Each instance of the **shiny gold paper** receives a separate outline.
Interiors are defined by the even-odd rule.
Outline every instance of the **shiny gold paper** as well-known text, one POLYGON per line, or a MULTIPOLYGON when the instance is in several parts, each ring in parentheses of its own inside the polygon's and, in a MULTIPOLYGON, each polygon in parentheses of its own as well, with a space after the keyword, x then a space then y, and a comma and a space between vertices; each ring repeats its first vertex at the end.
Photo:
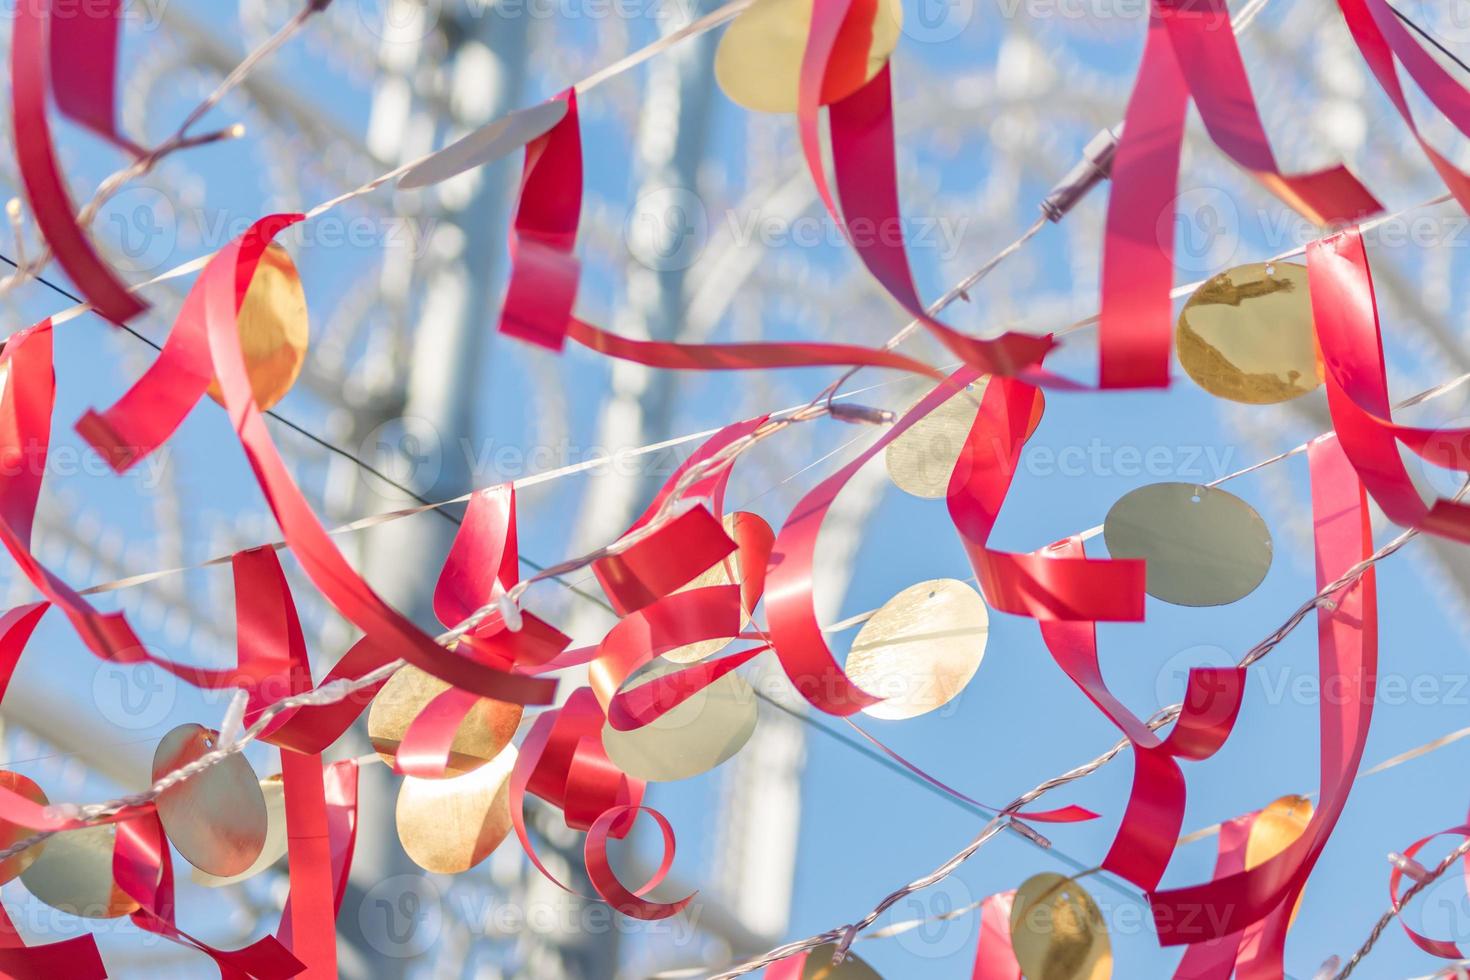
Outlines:
MULTIPOLYGON (((309 322, 305 295, 297 269, 289 253, 277 243, 270 243, 260 261, 241 307, 238 323, 241 346, 255 399, 263 411, 279 402, 294 384, 305 362, 309 338, 309 322)), ((223 395, 215 380, 208 389, 209 396, 223 406, 223 395)))
MULTIPOLYGON (((675 781, 699 775, 727 761, 746 744, 755 728, 758 716, 755 695, 746 680, 730 672, 647 725, 631 731, 619 731, 606 723, 603 730, 604 747, 611 761, 628 774, 649 781, 675 781)), ((683 665, 655 661, 636 673, 624 686, 626 690, 682 669, 683 665)))
POLYGON ((988 636, 988 610, 981 596, 969 584, 953 579, 937 579, 916 584, 898 593, 863 624, 848 654, 845 671, 858 687, 884 700, 862 710, 872 717, 893 720, 910 718, 932 711, 951 701, 972 679, 982 661, 988 636))
MULTIPOLYGON (((1251 870, 1283 851, 1303 833, 1313 814, 1313 805, 1307 797, 1299 795, 1287 795, 1276 800, 1263 809, 1251 827, 1247 840, 1245 868, 1251 870)), ((1289 924, 1294 923, 1304 896, 1299 895, 1292 912, 1289 924)))
POLYGON ((1106 980, 1112 974, 1112 956, 1109 936, 1100 910, 1089 894, 1076 881, 1048 871, 1031 877, 1018 888, 1012 907, 1010 923, 1013 951, 1026 980, 1106 980))
MULTIPOLYGON (((19 794, 36 803, 44 805, 50 803, 43 790, 30 778, 15 772, 0 772, 0 788, 19 794)), ((11 881, 36 862, 45 846, 45 840, 1 862, 0 863, 0 884, 11 881)), ((7 848, 34 835, 35 830, 0 820, 0 849, 7 848)))
POLYGON ((832 944, 825 944, 808 951, 803 966, 801 980, 882 980, 881 976, 868 964, 855 954, 849 952, 841 964, 833 966, 832 960, 836 947, 832 944))
MULTIPOLYGON (((715 76, 721 88, 732 101, 757 112, 794 113, 797 109, 799 77, 813 6, 812 0, 758 0, 731 23, 720 40, 715 59, 715 76)), ((902 21, 902 7, 898 0, 879 0, 866 76, 870 81, 882 68, 897 45, 902 21)), ((852 92, 828 93, 839 99, 852 92)))
POLYGON ((509 780, 517 755, 515 747, 507 746, 491 762, 463 775, 445 779, 404 778, 397 801, 396 814, 397 833, 406 853, 419 866, 432 873, 455 874, 476 866, 498 847, 512 829, 509 805, 509 780))
MULTIPOLYGON (((447 683, 411 665, 402 668, 393 675, 374 698, 369 710, 368 733, 373 747, 385 761, 391 764, 403 735, 425 706, 450 687, 447 683)), ((446 776, 463 775, 496 758, 510 741, 520 723, 523 711, 521 706, 486 698, 477 701, 462 721, 451 744, 446 776)))
POLYGON ((191 870, 191 880, 205 887, 222 887, 238 883, 258 875, 286 856, 288 847, 285 807, 284 787, 280 775, 274 775, 260 781, 260 785, 267 809, 267 831, 262 851, 249 868, 238 874, 225 877, 214 876, 196 867, 191 870))
POLYGON ((1213 277, 1197 289, 1181 310, 1176 329, 1176 353, 1183 368, 1198 385, 1218 397, 1250 404, 1276 404, 1308 393, 1321 385, 1306 268, 1302 265, 1278 262, 1238 266, 1213 277))
POLYGON ((20 875, 21 881, 37 899, 58 910, 82 917, 104 919, 122 916, 138 909, 139 905, 116 887, 112 872, 115 825, 107 824, 60 833, 51 837, 37 860, 20 875))
POLYGON ((1161 600, 1183 606, 1208 606, 1228 604, 1246 596, 1262 582, 1272 562, 1272 541, 1265 522, 1248 504, 1224 490, 1185 483, 1156 483, 1135 489, 1117 501, 1106 517, 1103 535, 1112 558, 1142 558, 1147 560, 1146 592, 1161 600))
MULTIPOLYGON (((884 461, 891 480, 904 492, 924 499, 941 499, 947 495, 949 481, 964 444, 975 421, 988 379, 982 378, 968 386, 965 393, 956 395, 913 425, 885 448, 884 461)), ((1045 403, 1041 400, 1028 426, 1027 439, 1040 423, 1045 403)))
MULTIPOLYGON (((170 842, 191 865, 216 876, 227 877, 243 873, 253 865, 264 849, 268 831, 267 806, 258 778, 243 755, 237 753, 162 792, 156 802, 159 817, 170 842)), ((182 724, 165 735, 156 749, 152 767, 153 781, 195 760, 216 747, 216 734, 196 724, 182 724)))

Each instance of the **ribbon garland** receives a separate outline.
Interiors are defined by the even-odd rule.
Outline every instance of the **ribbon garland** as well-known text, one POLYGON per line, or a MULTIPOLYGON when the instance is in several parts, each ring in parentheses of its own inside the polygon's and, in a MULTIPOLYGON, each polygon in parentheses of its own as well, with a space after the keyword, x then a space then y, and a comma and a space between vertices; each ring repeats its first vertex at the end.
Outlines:
MULTIPOLYGON (((488 608, 518 588, 514 493, 509 487, 476 493, 434 591, 434 610, 445 626, 470 624, 451 653, 385 604, 344 560, 286 470, 252 396, 236 320, 265 245, 303 214, 267 216, 207 261, 158 359, 118 403, 77 422, 78 432, 121 472, 160 448, 217 377, 232 425, 290 549, 324 597, 366 634, 328 673, 323 685, 360 679, 400 657, 451 685, 406 730, 395 761, 400 773, 442 777, 455 730, 479 698, 549 705, 559 668, 590 663, 590 685, 535 719, 509 780, 514 830, 539 870, 521 812, 526 791, 560 806, 570 827, 586 830, 586 868, 595 891, 621 913, 644 920, 676 915, 693 899, 648 900, 674 861, 674 830, 663 815, 642 805, 643 785, 613 766, 601 745, 602 724, 637 729, 769 648, 808 703, 846 717, 877 700, 850 680, 821 635, 812 598, 816 536, 833 501, 861 465, 984 373, 993 375, 950 481, 946 505, 991 607, 1035 619, 1056 662, 1135 747, 1135 781, 1120 828, 1103 866, 1149 891, 1161 943, 1193 944, 1176 977, 1278 977, 1288 918, 1343 808, 1357 772, 1372 710, 1377 618, 1373 569, 1317 611, 1321 678, 1355 694, 1322 707, 1321 803, 1299 839, 1249 871, 1242 851, 1254 814, 1224 825, 1213 881, 1155 893, 1182 823, 1184 782, 1177 758, 1206 759, 1226 740, 1241 704, 1244 668, 1191 670, 1184 710, 1164 740, 1116 700, 1098 671, 1095 621, 1143 619, 1143 562, 1089 559, 1079 537, 1025 555, 996 551, 988 542, 1040 398, 1039 386, 1080 389, 1040 367, 1054 339, 1011 334, 980 341, 933 320, 917 296, 902 237, 855 235, 855 227, 900 228, 889 67, 865 79, 876 0, 817 0, 800 72, 797 121, 806 162, 825 206, 881 286, 964 364, 852 462, 805 496, 775 535, 753 515, 731 537, 720 522, 728 465, 686 487, 679 478, 767 420, 751 420, 722 429, 672 478, 618 547, 592 565, 620 620, 595 648, 565 652, 570 640, 531 614, 514 627, 488 608), (733 638, 764 597, 769 625, 765 645, 695 665, 628 692, 621 686, 656 655, 697 641, 733 638), (649 882, 630 892, 608 864, 608 838, 625 836, 643 811, 660 827, 665 853, 649 882), (747 572, 741 584, 676 591, 734 552, 747 572), (829 106, 833 183, 820 155, 820 106, 829 106)), ((1172 209, 1185 107, 1192 98, 1215 144, 1289 205, 1320 225, 1355 222, 1382 208, 1344 167, 1295 176, 1280 172, 1262 128, 1223 1, 1157 2, 1114 168, 1105 244, 1100 335, 1102 388, 1166 385, 1173 239, 1158 222, 1172 209)), ((273 548, 235 555, 239 659, 233 671, 189 667, 146 652, 121 613, 101 613, 36 559, 30 543, 56 397, 49 320, 12 337, 0 356, 10 375, 0 402, 0 539, 44 599, 0 616, 0 694, 46 609, 56 604, 94 655, 121 663, 151 663, 198 687, 244 687, 255 719, 280 697, 314 690, 300 622, 273 548)), ((1323 586, 1372 553, 1366 496, 1405 526, 1470 543, 1470 507, 1448 499, 1424 506, 1396 453, 1399 441, 1427 460, 1465 471, 1470 462, 1444 452, 1470 434, 1393 423, 1367 254, 1352 229, 1308 247, 1313 305, 1335 435, 1309 446, 1318 583, 1323 586)), ((224 976, 335 975, 334 929, 355 837, 356 765, 324 766, 320 754, 360 712, 376 686, 351 701, 295 709, 273 722, 265 737, 282 746, 292 892, 279 932, 238 951, 216 951, 177 928, 168 842, 151 804, 117 812, 113 874, 140 927, 210 955, 224 976)), ((937 376, 928 364, 890 352, 838 344, 675 344, 621 339, 572 317, 580 268, 574 254, 584 164, 574 88, 561 121, 529 144, 511 238, 512 270, 499 330, 557 351, 567 337, 604 354, 664 368, 714 370, 805 365, 877 366, 937 376)), ((76 31, 56 32, 51 0, 20 0, 15 17, 11 80, 19 165, 29 205, 58 260, 96 310, 120 324, 146 309, 95 254, 64 190, 46 118, 48 90, 63 114, 131 153, 142 152, 117 132, 113 110, 120 1, 76 31), (96 63, 97 73, 49 80, 48 59, 96 63)), ((1470 100, 1404 30, 1383 0, 1338 0, 1367 63, 1454 196, 1466 205, 1470 182, 1420 137, 1393 67, 1397 57, 1439 110, 1470 136, 1470 100)), ((101 975, 95 944, 82 940, 25 948, 8 919, 0 923, 0 963, 65 964, 69 975, 101 975)), ((986 900, 974 977, 1012 978, 1006 894, 986 900)), ((0 819, 52 832, 85 825, 0 790, 0 819)), ((1459 957, 1456 946, 1408 933, 1434 955, 1459 957)), ((805 952, 770 969, 770 976, 800 975, 805 952)), ((1396 910, 1401 868, 1389 882, 1396 910)))

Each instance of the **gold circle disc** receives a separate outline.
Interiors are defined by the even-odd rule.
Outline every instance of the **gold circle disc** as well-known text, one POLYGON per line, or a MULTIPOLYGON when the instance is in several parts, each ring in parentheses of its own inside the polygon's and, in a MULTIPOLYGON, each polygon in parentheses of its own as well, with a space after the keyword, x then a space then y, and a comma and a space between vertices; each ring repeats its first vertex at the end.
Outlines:
POLYGON ((273 865, 287 854, 288 846, 285 807, 284 786, 280 775, 272 775, 260 781, 260 785, 267 809, 267 831, 262 851, 249 868, 238 874, 224 877, 212 875, 196 867, 192 869, 191 878, 195 883, 212 888, 232 885, 256 876, 273 865))
POLYGON ((48 839, 46 847, 34 864, 21 874, 21 881, 37 899, 58 910, 82 917, 104 919, 122 916, 138 909, 140 905, 116 887, 113 875, 113 852, 116 833, 115 825, 105 824, 59 833, 48 839))
MULTIPOLYGON (((619 731, 606 722, 602 735, 605 750, 612 762, 629 775, 651 782, 673 781, 695 777, 727 761, 747 743, 755 728, 758 716, 755 696, 749 684, 734 672, 728 673, 645 726, 629 731, 619 731)), ((655 660, 640 670, 624 686, 626 690, 683 669, 684 665, 655 660)))
POLYGON ((1021 970, 1027 980, 1105 980, 1112 974, 1112 956, 1109 936, 1100 910, 1090 895, 1076 881, 1048 871, 1029 878, 1017 891, 1012 905, 1010 922, 1012 947, 1021 970))
MULTIPOLYGON (((409 664, 394 673, 372 701, 368 718, 369 737, 374 750, 391 765, 403 735, 412 723, 429 703, 449 688, 449 684, 409 664)), ((523 711, 522 706, 487 698, 476 701, 459 726, 451 744, 446 776, 463 775, 495 759, 510 742, 521 720, 523 711)))
POLYGON ((808 951, 804 962, 800 980, 882 980, 881 976, 868 964, 855 954, 849 952, 841 964, 835 965, 831 962, 836 949, 835 944, 824 944, 808 951))
POLYGON ((403 778, 396 806, 396 830, 406 853, 419 866, 432 873, 456 874, 476 866, 494 851, 512 830, 509 803, 509 779, 518 753, 513 746, 508 746, 489 763, 465 774, 445 779, 403 778))
MULTIPOLYGON (((740 564, 740 554, 738 550, 731 553, 675 592, 683 592, 695 589, 728 585, 742 585, 744 577, 740 564)), ((679 664, 690 664, 707 658, 733 642, 734 636, 700 641, 668 651, 662 655, 665 660, 679 664)), ((746 521, 764 521, 756 515, 743 512, 734 512, 724 516, 722 522, 726 531, 732 538, 736 538, 739 525, 746 521)), ((742 629, 750 622, 750 610, 743 609, 743 603, 740 619, 742 629)))
MULTIPOLYGON (((885 465, 891 480, 904 492, 925 499, 946 498, 951 475, 977 416, 988 378, 982 378, 967 386, 966 391, 953 396, 889 443, 884 452, 885 465)), ((1038 398, 1037 407, 1027 429, 1028 439, 1039 424, 1044 410, 1044 401, 1038 398)))
POLYGON ((1246 596, 1262 582, 1272 563, 1272 540, 1265 522, 1246 502, 1224 490, 1185 483, 1158 483, 1137 488, 1118 500, 1105 518, 1104 537, 1112 558, 1144 558, 1147 562, 1146 592, 1160 600, 1184 606, 1208 606, 1228 604, 1246 596))
MULTIPOLYGON (((240 309, 238 327, 242 351, 255 399, 262 411, 271 408, 283 398, 295 382, 304 364, 309 340, 309 322, 306 299, 298 271, 290 255, 282 246, 273 242, 268 245, 258 264, 240 309)), ((217 381, 212 381, 207 394, 222 406, 223 395, 217 381)))
MULTIPOLYGON (((46 805, 50 802, 44 792, 33 780, 21 774, 13 772, 0 772, 0 788, 19 794, 37 804, 46 805)), ((45 846, 45 840, 0 862, 0 884, 11 881, 36 862, 45 846)), ((35 830, 0 820, 0 848, 10 847, 34 835, 35 830)))
POLYGON ((1249 404, 1277 404, 1309 393, 1321 384, 1306 267, 1298 264, 1277 262, 1242 265, 1218 274, 1200 286, 1183 306, 1176 327, 1176 352, 1182 367, 1201 388, 1219 397, 1249 404))
MULTIPOLYGON (((799 78, 813 7, 813 0, 758 0, 731 23, 720 40, 715 57, 715 75, 718 83, 730 100, 755 111, 778 113, 797 112, 799 78)), ((876 77, 898 44, 902 20, 902 6, 899 0, 879 0, 873 26, 872 40, 864 82, 876 77)), ((824 92, 824 101, 835 101, 852 94, 856 87, 848 91, 824 92)))
MULTIPOLYGON (((187 862, 219 878, 241 874, 251 867, 263 851, 270 824, 265 799, 257 776, 244 756, 236 753, 187 780, 175 784, 160 794, 156 801, 159 818, 170 841, 187 862)), ((163 737, 155 752, 152 768, 153 781, 201 757, 216 747, 216 734, 194 723, 177 726, 163 737)))
POLYGON ((988 637, 988 610, 981 596, 967 583, 952 579, 937 579, 916 584, 895 595, 861 626, 847 657, 845 671, 859 688, 883 700, 862 709, 869 716, 891 720, 907 719, 935 710, 955 698, 972 679, 982 661, 988 637))

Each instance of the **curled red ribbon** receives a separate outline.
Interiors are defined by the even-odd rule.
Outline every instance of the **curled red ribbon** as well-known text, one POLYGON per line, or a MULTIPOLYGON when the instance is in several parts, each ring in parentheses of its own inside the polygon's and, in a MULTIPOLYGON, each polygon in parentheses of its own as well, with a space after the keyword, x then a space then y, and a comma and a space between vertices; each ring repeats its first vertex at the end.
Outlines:
POLYGON ((453 686, 484 696, 524 704, 548 704, 555 690, 555 681, 514 674, 446 650, 382 600, 341 555, 295 482, 270 437, 252 391, 239 338, 237 315, 259 260, 276 233, 303 219, 301 215, 275 215, 262 219, 212 257, 195 284, 156 362, 122 399, 104 414, 90 413, 77 428, 117 469, 125 469, 168 437, 203 394, 211 377, 218 379, 230 420, 288 545, 312 581, 333 606, 367 635, 350 653, 360 674, 400 657, 453 686))
POLYGON ((1017 379, 990 378, 976 417, 951 474, 946 503, 986 599, 991 608, 1044 621, 1136 621, 1144 619, 1145 562, 1135 559, 1090 559, 1080 552, 1070 554, 1064 542, 1033 553, 1008 553, 989 548, 988 541, 1013 480, 1024 444, 1043 408, 1040 390, 1017 379))
POLYGON ((1393 422, 1373 283, 1361 234, 1354 229, 1310 244, 1307 253, 1313 317, 1322 360, 1330 414, 1342 448, 1373 499, 1393 522, 1464 542, 1470 542, 1470 505, 1442 498, 1427 507, 1406 471, 1398 449, 1399 441, 1432 464, 1470 471, 1470 455, 1466 451, 1470 428, 1438 429, 1400 425, 1393 422))
POLYGON ((1213 141, 1227 155, 1291 207, 1318 225, 1354 221, 1382 210, 1378 200, 1343 166, 1291 176, 1280 171, 1259 116, 1224 0, 1156 1, 1152 3, 1146 43, 1113 162, 1104 248, 1099 330, 1101 385, 1105 388, 1167 387, 1172 323, 1172 286, 1177 178, 1187 105, 1191 96, 1213 141))
MULTIPOLYGON (((96 311, 116 323, 122 323, 147 309, 97 253, 77 220, 75 207, 63 181, 46 115, 49 68, 48 53, 64 56, 90 50, 94 55, 110 43, 115 50, 117 0, 111 0, 110 14, 104 18, 81 17, 83 24, 66 23, 67 31, 55 31, 52 0, 19 0, 15 7, 11 48, 12 110, 17 164, 27 201, 41 231, 63 269, 96 311)), ((74 63, 66 64, 64 75, 93 77, 105 72, 109 81, 70 79, 56 88, 58 101, 65 111, 74 112, 90 125, 102 121, 103 110, 98 100, 110 89, 116 54, 81 69, 74 63)), ((111 98, 107 98, 106 129, 110 132, 111 98)))
MULTIPOLYGON (((1291 910, 1344 807, 1362 758, 1371 716, 1377 660, 1377 614, 1375 573, 1371 566, 1360 578, 1317 609, 1320 688, 1342 694, 1320 700, 1321 784, 1318 804, 1305 830, 1280 852, 1251 870, 1228 874, 1204 884, 1159 891, 1152 896, 1152 911, 1162 945, 1196 943, 1233 934, 1283 908, 1291 910)), ((1325 587, 1373 552, 1364 488, 1335 437, 1322 437, 1309 446, 1318 588, 1325 587)), ((1241 977, 1254 980, 1278 974, 1287 917, 1272 919, 1262 931, 1258 954, 1238 972, 1241 977)))
POLYGON ((509 799, 512 824, 530 860, 545 877, 567 891, 575 893, 540 862, 525 826, 524 799, 528 791, 562 809, 569 827, 587 830, 586 857, 588 876, 599 896, 625 914, 639 919, 662 919, 684 908, 693 896, 669 904, 642 899, 665 879, 674 858, 673 830, 662 814, 641 805, 644 783, 621 772, 607 757, 600 738, 605 718, 593 692, 588 687, 575 690, 561 708, 540 713, 523 743, 510 779, 509 799), (639 811, 647 811, 660 826, 666 847, 658 869, 640 889, 630 892, 618 880, 607 861, 607 838, 627 836, 639 811))
MULTIPOLYGON (((1401 915, 1396 915, 1399 923, 1412 942, 1422 950, 1440 958, 1460 960, 1465 957, 1457 945, 1450 941, 1433 939, 1416 931, 1406 923, 1401 915)), ((1403 851, 1403 858, 1413 860, 1423 847, 1440 837, 1450 835, 1470 838, 1470 822, 1417 840, 1403 851)), ((1392 907, 1396 913, 1402 912, 1399 890, 1404 872, 1403 867, 1395 863, 1389 877, 1389 891, 1392 907)), ((1470 854, 1461 859, 1466 871, 1467 887, 1470 887, 1470 854)))
MULTIPOLYGON (((1185 811, 1185 780, 1177 759, 1202 760, 1216 753, 1230 735, 1244 695, 1245 668, 1191 668, 1181 714, 1167 738, 1161 739, 1111 693, 1103 679, 1098 658, 1095 623, 1052 621, 1040 622, 1041 635, 1055 662, 1101 712, 1122 731, 1134 747, 1135 771, 1129 802, 1113 843, 1101 866, 1136 884, 1147 893, 1158 886, 1175 847, 1185 811)), ((1082 539, 1072 536, 1051 553, 1061 556, 1086 556, 1082 539)))

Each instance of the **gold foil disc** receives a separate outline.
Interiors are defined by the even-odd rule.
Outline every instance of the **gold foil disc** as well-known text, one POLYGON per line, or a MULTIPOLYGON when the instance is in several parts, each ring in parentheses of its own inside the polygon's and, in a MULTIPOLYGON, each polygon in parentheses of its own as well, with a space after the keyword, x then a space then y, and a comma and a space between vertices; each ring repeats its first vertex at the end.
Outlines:
POLYGON ((20 875, 21 881, 38 900, 63 912, 89 918, 116 918, 138 909, 139 905, 116 886, 112 874, 115 825, 107 824, 59 833, 51 837, 37 860, 20 875))
MULTIPOLYGON (((1247 840, 1245 863, 1246 870, 1251 870, 1283 851, 1303 833, 1313 814, 1313 805, 1306 796, 1288 795, 1274 801, 1261 811, 1252 825, 1247 840)), ((1288 924, 1294 923, 1303 896, 1298 896, 1288 924)))
POLYGON ((1018 888, 1012 905, 1010 922, 1013 951, 1026 980, 1105 980, 1112 974, 1112 956, 1109 936, 1100 910, 1090 895, 1076 881, 1048 871, 1031 877, 1018 888))
MULTIPOLYGON (((304 365, 309 339, 309 324, 305 294, 295 265, 289 253, 277 243, 270 243, 262 256, 241 306, 238 322, 241 347, 255 399, 261 409, 266 410, 278 403, 292 387, 304 365)), ((212 381, 208 391, 209 396, 222 406, 223 396, 217 381, 212 381)))
POLYGON ((411 167, 399 180, 397 186, 404 191, 441 182, 469 170, 498 160, 520 149, 556 126, 566 115, 568 104, 566 100, 557 99, 512 112, 483 126, 411 167))
MULTIPOLYGON (((790 113, 797 111, 799 76, 813 8, 813 0, 758 0, 731 23, 720 40, 715 59, 715 76, 721 88, 732 101, 757 112, 790 113)), ((865 81, 870 80, 883 68, 898 42, 902 20, 902 6, 898 0, 878 0, 865 81)), ((852 91, 823 92, 828 102, 852 95, 852 91)))
MULTIPOLYGON (((605 723, 602 736, 605 750, 613 763, 630 775, 650 782, 674 781, 697 776, 725 762, 747 743, 756 726, 758 714, 755 696, 749 684, 735 673, 730 672, 645 726, 631 731, 619 731, 605 723)), ((640 670, 624 686, 627 690, 682 669, 685 665, 654 661, 640 670)))
POLYGON ((397 833, 406 853, 419 866, 432 873, 457 874, 476 866, 495 850, 512 829, 509 805, 509 779, 518 753, 513 746, 507 746, 491 762, 466 774, 446 779, 403 778, 396 806, 397 833))
POLYGON ((191 879, 196 883, 210 888, 232 885, 256 876, 273 865, 287 854, 288 844, 285 809, 284 787, 280 775, 274 775, 260 781, 260 785, 266 805, 267 815, 267 831, 262 851, 249 868, 239 874, 225 877, 215 876, 196 868, 192 868, 191 879))
POLYGON ((1250 404, 1280 403, 1303 395, 1321 385, 1306 267, 1302 265, 1278 262, 1243 265, 1218 274, 1199 287, 1182 308, 1176 328, 1176 353, 1183 368, 1199 386, 1218 397, 1250 404))
POLYGON ((832 958, 836 950, 835 944, 825 944, 809 950, 804 961, 800 980, 882 980, 881 976, 869 965, 858 956, 849 952, 840 965, 833 965, 832 958))
MULTIPOLYGON (((252 866, 263 851, 268 831, 268 814, 263 792, 254 771, 243 755, 237 753, 164 791, 156 800, 158 814, 169 840, 189 863, 215 876, 226 877, 243 873, 252 866)), ((216 734, 196 724, 182 724, 165 735, 156 749, 152 767, 153 781, 199 758, 216 747, 216 734)))
MULTIPOLYGON (((15 772, 0 772, 0 788, 19 794, 37 804, 46 805, 50 802, 41 788, 30 778, 15 772)), ((11 857, 0 862, 0 884, 11 881, 32 865, 40 856, 45 845, 43 841, 11 857)), ((0 848, 10 847, 34 835, 35 830, 0 820, 0 848)))
MULTIPOLYGON (((981 378, 967 387, 966 392, 954 396, 908 429, 885 448, 884 461, 891 480, 904 492, 926 499, 937 499, 946 497, 951 474, 977 416, 987 379, 981 378)), ((1044 401, 1038 400, 1037 409, 1028 426, 1027 437, 1034 433, 1044 410, 1044 401)))
MULTIPOLYGON (((447 683, 411 665, 399 669, 375 696, 369 710, 368 730, 373 749, 391 765, 403 735, 425 706, 450 687, 447 683)), ((485 698, 477 701, 462 721, 451 744, 446 776, 457 776, 471 771, 497 757, 510 742, 521 720, 523 708, 517 705, 485 698)))
POLYGON ((1184 606, 1211 606, 1232 603, 1251 593, 1263 580, 1272 562, 1272 541, 1265 522, 1246 502, 1224 490, 1185 483, 1158 483, 1137 488, 1118 500, 1105 518, 1104 537, 1111 557, 1147 559, 1146 592, 1160 600, 1184 606))
POLYGON ((898 593, 863 624, 848 654, 844 671, 862 690, 885 699, 862 710, 871 717, 892 720, 907 719, 932 711, 951 701, 971 681, 982 660, 988 636, 988 610, 981 596, 965 582, 952 579, 937 579, 916 584, 898 593))
MULTIPOLYGON (((737 549, 675 592, 726 585, 741 585, 744 580, 737 549)), ((727 646, 734 637, 704 640, 671 650, 662 655, 665 660, 680 664, 690 664, 707 658, 727 646)), ((745 521, 761 521, 756 515, 740 512, 735 512, 724 516, 722 523, 726 531, 732 538, 736 538, 738 526, 745 521)), ((742 630, 750 621, 750 611, 742 608, 741 615, 742 630)))

